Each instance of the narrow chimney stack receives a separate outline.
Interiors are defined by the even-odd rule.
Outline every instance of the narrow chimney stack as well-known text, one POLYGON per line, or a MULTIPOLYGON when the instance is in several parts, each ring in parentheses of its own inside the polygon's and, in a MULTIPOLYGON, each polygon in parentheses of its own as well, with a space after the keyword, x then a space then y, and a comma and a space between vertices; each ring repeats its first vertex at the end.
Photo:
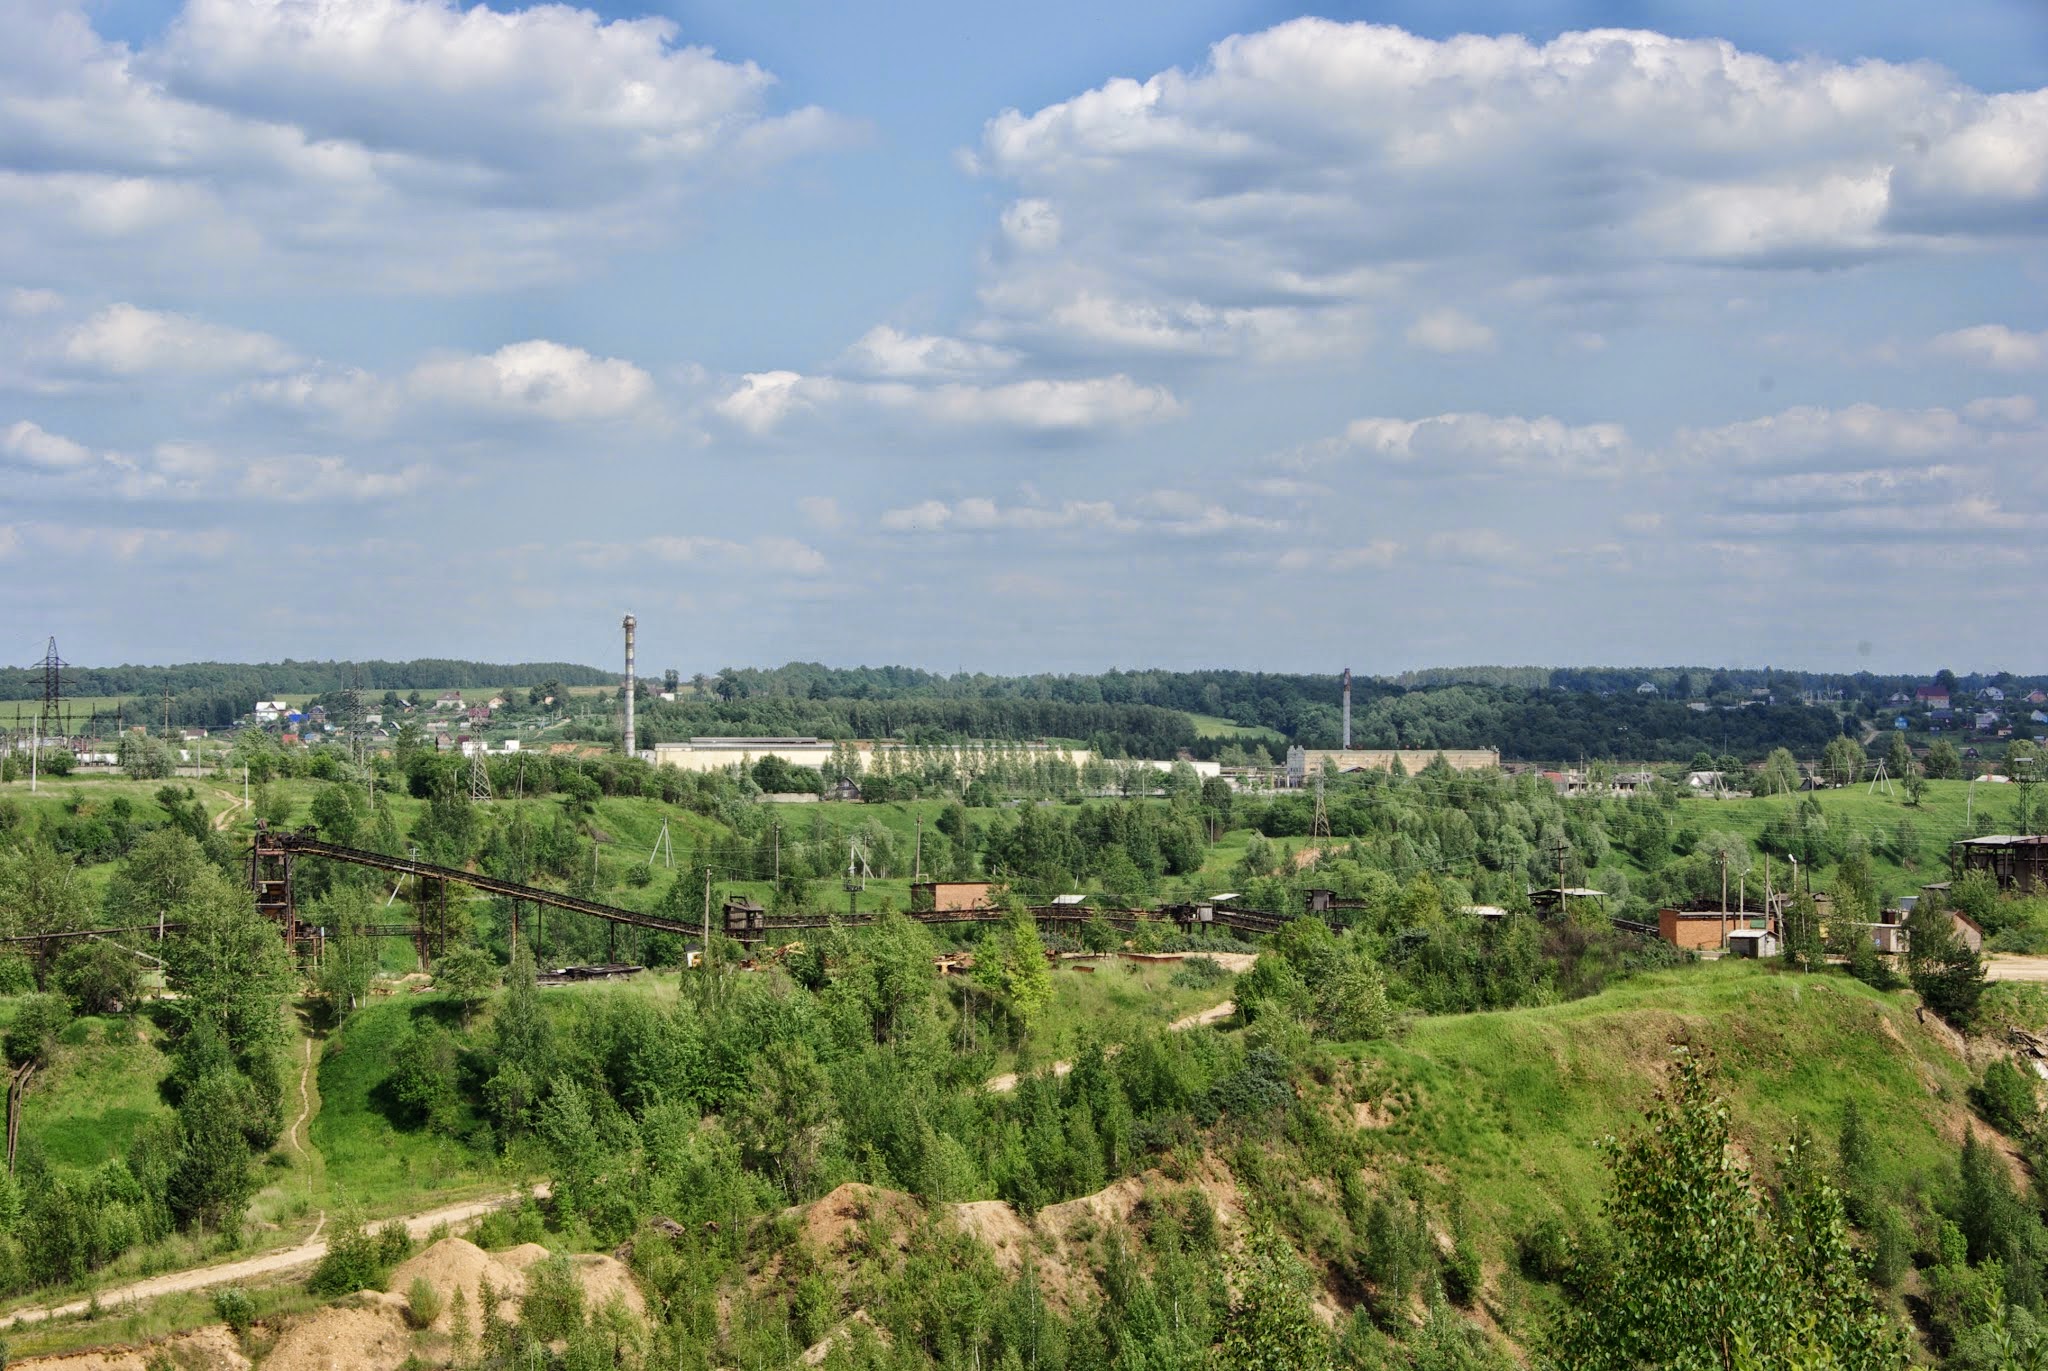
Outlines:
POLYGON ((1351 724, 1352 670, 1347 666, 1342 675, 1342 749, 1348 751, 1352 745, 1351 724))
POLYGON ((635 721, 636 695, 635 642, 636 619, 632 614, 626 614, 623 621, 625 653, 625 702, 623 743, 625 755, 630 758, 637 755, 635 721))

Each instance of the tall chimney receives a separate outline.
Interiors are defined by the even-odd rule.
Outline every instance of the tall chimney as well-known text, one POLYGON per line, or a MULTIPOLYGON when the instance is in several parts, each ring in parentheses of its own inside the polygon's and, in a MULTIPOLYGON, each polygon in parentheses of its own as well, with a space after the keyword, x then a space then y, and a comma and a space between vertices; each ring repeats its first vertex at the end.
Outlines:
POLYGON ((636 756, 635 710, 636 702, 635 657, 635 635, 636 621, 633 615, 626 614, 623 621, 625 649, 625 679, 624 752, 628 758, 636 756))
POLYGON ((1351 708, 1352 678, 1351 669, 1346 667, 1342 677, 1342 749, 1348 751, 1351 747, 1351 708))

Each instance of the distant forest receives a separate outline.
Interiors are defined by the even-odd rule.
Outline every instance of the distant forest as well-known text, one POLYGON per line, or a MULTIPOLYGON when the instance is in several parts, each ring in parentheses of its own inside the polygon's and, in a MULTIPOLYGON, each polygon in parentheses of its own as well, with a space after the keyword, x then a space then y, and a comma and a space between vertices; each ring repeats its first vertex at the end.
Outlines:
MULTIPOLYGON (((805 734, 834 739, 897 738, 913 743, 1053 739, 1084 745, 1107 757, 1217 757, 1254 741, 1200 737, 1192 713, 1272 730, 1290 743, 1326 749, 1341 742, 1338 674, 1149 670, 1031 676, 943 675, 909 667, 839 667, 792 662, 779 668, 733 668, 694 678, 673 704, 654 699, 655 679, 642 678, 641 742, 712 736, 805 734)), ((1939 678, 1967 696, 1996 684, 2015 701, 2048 677, 1942 672, 1934 676, 1804 673, 1765 668, 1555 668, 1479 666, 1354 679, 1352 743, 1363 748, 1498 748, 1511 760, 1575 762, 1581 758, 1681 763, 1702 753, 1753 760, 1780 746, 1811 757, 1838 733, 1861 737, 1866 724, 1888 720, 1891 698, 1939 678)), ((156 695, 169 687, 176 722, 221 724, 241 715, 265 695, 320 695, 346 687, 357 670, 366 693, 555 683, 567 686, 615 684, 619 674, 573 663, 493 663, 419 658, 404 662, 203 663, 160 667, 66 668, 66 693, 71 696, 156 695)), ((33 668, 0 668, 0 702, 40 699, 41 675, 33 668)), ((603 737, 601 718, 576 731, 603 737)))

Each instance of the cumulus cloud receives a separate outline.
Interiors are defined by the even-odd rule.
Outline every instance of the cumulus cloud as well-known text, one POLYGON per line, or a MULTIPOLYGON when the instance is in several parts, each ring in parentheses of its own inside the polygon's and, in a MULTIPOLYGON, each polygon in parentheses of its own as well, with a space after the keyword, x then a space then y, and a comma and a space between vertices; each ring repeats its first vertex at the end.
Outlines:
POLYGON ((1166 387, 1142 385, 1123 375, 1069 379, 1042 378, 994 384, 857 381, 785 371, 746 374, 712 405, 715 413, 747 432, 764 436, 802 412, 867 411, 901 416, 929 426, 995 426, 1028 433, 1073 434, 1100 429, 1136 426, 1178 416, 1183 406, 1166 387))
POLYGON ((1340 438, 1309 451, 1308 460, 1355 459, 1418 475, 1450 475, 1481 471, 1548 477, 1611 477, 1647 466, 1647 458, 1635 450, 1624 427, 1614 424, 1571 425, 1552 417, 1529 418, 1456 412, 1415 420, 1369 416, 1352 422, 1340 438))
MULTIPOLYGON (((1895 253, 1985 244, 2048 228, 2048 91, 1989 96, 1928 65, 1770 59, 1720 41, 1620 30, 1566 33, 1550 41, 1466 35, 1435 41, 1389 27, 1306 18, 1215 43, 1201 67, 1116 80, 1033 112, 1005 111, 987 123, 973 167, 1014 189, 983 293, 990 333, 1041 333, 1084 344, 1242 352, 1291 330, 1356 338, 1361 312, 1394 289, 1425 290, 1435 268, 1508 286, 1526 279, 1603 280, 1630 292, 1668 288, 1673 274, 1699 266, 1812 267, 1895 253)), ((1479 334, 1444 320, 1417 326, 1417 344, 1468 346, 1479 334)))
POLYGON ((845 138, 848 128, 817 109, 770 112, 771 74, 688 43, 676 23, 660 18, 611 20, 565 3, 507 11, 435 0, 187 0, 159 38, 135 49, 99 36, 83 8, 60 0, 28 0, 11 14, 0 79, 14 97, 0 108, 0 144, 9 150, 0 201, 13 214, 0 242, 68 259, 76 235, 129 246, 139 255, 249 269, 266 264, 329 274, 343 258, 366 277, 450 290, 573 269, 581 248, 664 231, 708 182, 751 174, 793 154, 845 138))
POLYGON ((871 330, 850 348, 841 360, 841 367, 855 374, 894 379, 922 379, 972 376, 1009 369, 1018 362, 1018 354, 1008 349, 950 337, 906 334, 883 324, 871 330))
POLYGON ((123 377, 163 374, 191 375, 277 372, 298 364, 298 359, 281 341, 266 334, 213 324, 181 314, 153 311, 122 302, 99 311, 69 331, 62 341, 62 357, 73 366, 123 377))
POLYGON ((642 559, 673 563, 715 565, 750 571, 808 577, 820 575, 830 568, 822 553, 797 539, 780 536, 765 536, 742 540, 706 535, 661 535, 633 541, 605 543, 586 541, 569 544, 565 550, 584 566, 614 568, 642 559))
POLYGON ((46 431, 32 421, 22 420, 14 423, 0 435, 0 452, 26 465, 46 470, 62 471, 75 470, 92 464, 93 455, 88 448, 68 438, 46 431))
POLYGON ((1861 464, 1872 458, 1931 459, 1977 450, 1987 438, 1954 411, 1939 407, 1911 410, 1891 409, 1866 403, 1837 409, 1811 406, 1795 407, 1778 414, 1712 428, 1681 431, 1671 444, 1675 457, 1703 463, 1746 465, 1861 464))
POLYGON ((1417 319, 1407 332, 1407 339, 1412 345, 1443 354, 1471 353, 1491 350, 1496 341, 1493 329, 1466 316, 1455 309, 1446 308, 1429 312, 1417 319))
POLYGON ((267 406, 329 415, 349 427, 374 430, 388 425, 407 412, 446 410, 504 418, 541 420, 564 424, 623 420, 652 413, 657 389, 650 374, 629 360, 596 356, 583 349, 540 338, 507 345, 487 355, 450 353, 429 357, 401 376, 389 378, 359 369, 316 369, 248 383, 238 390, 240 398, 267 406))
POLYGON ((1933 340, 1935 352, 1976 365, 1998 370, 2017 372, 2048 368, 2048 331, 2033 333, 2015 330, 2000 324, 1987 324, 1941 334, 1933 340))
POLYGON ((882 531, 896 533, 930 533, 1005 529, 1037 531, 1084 529, 1131 531, 1138 527, 1137 521, 1119 513, 1113 503, 1105 501, 1069 501, 1057 506, 1029 505, 1003 505, 987 497, 969 497, 950 502, 933 499, 885 512, 878 521, 882 531))
POLYGON ((365 469, 337 456, 263 454, 244 458, 224 456, 207 444, 175 440, 160 442, 144 452, 99 451, 23 419, 0 433, 0 453, 77 489, 123 500, 243 499, 257 502, 365 501, 395 498, 422 488, 431 471, 418 463, 395 472, 365 469))
POLYGON ((1280 521, 1233 510, 1184 490, 1159 489, 1140 495, 1129 512, 1106 500, 1068 500, 1055 504, 1034 501, 1008 505, 987 497, 968 497, 950 501, 930 499, 882 513, 878 525, 884 532, 914 534, 996 530, 1145 532, 1182 537, 1197 537, 1252 532, 1278 532, 1286 526, 1280 521))
POLYGON ((538 339, 505 346, 485 356, 451 356, 424 361, 409 376, 406 389, 416 398, 489 412, 536 416, 557 421, 620 418, 640 409, 653 397, 652 377, 631 362, 615 358, 596 358, 585 350, 538 339))

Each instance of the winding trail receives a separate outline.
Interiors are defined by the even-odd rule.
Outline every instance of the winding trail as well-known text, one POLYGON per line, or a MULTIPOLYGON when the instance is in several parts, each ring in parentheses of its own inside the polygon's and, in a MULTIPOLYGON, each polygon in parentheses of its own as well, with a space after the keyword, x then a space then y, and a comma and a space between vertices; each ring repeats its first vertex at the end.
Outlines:
MULTIPOLYGON (((316 1264, 326 1253, 328 1244, 319 1237, 325 1222, 324 1212, 311 1238, 295 1246, 236 1261, 167 1273, 99 1292, 96 1298, 103 1311, 169 1294, 205 1289, 280 1274, 316 1264)), ((504 1205, 524 1200, 529 1191, 513 1191, 415 1214, 402 1219, 416 1242, 442 1224, 456 1224, 483 1216, 504 1205)), ((85 1313, 92 1303, 91 1296, 51 1306, 17 1311, 0 1323, 0 1330, 85 1313)), ((549 1194, 545 1183, 533 1186, 530 1193, 537 1198, 549 1194)))
POLYGON ((228 805, 212 819, 212 829, 224 833, 237 816, 251 807, 251 803, 227 790, 217 789, 213 792, 228 800, 228 805))

